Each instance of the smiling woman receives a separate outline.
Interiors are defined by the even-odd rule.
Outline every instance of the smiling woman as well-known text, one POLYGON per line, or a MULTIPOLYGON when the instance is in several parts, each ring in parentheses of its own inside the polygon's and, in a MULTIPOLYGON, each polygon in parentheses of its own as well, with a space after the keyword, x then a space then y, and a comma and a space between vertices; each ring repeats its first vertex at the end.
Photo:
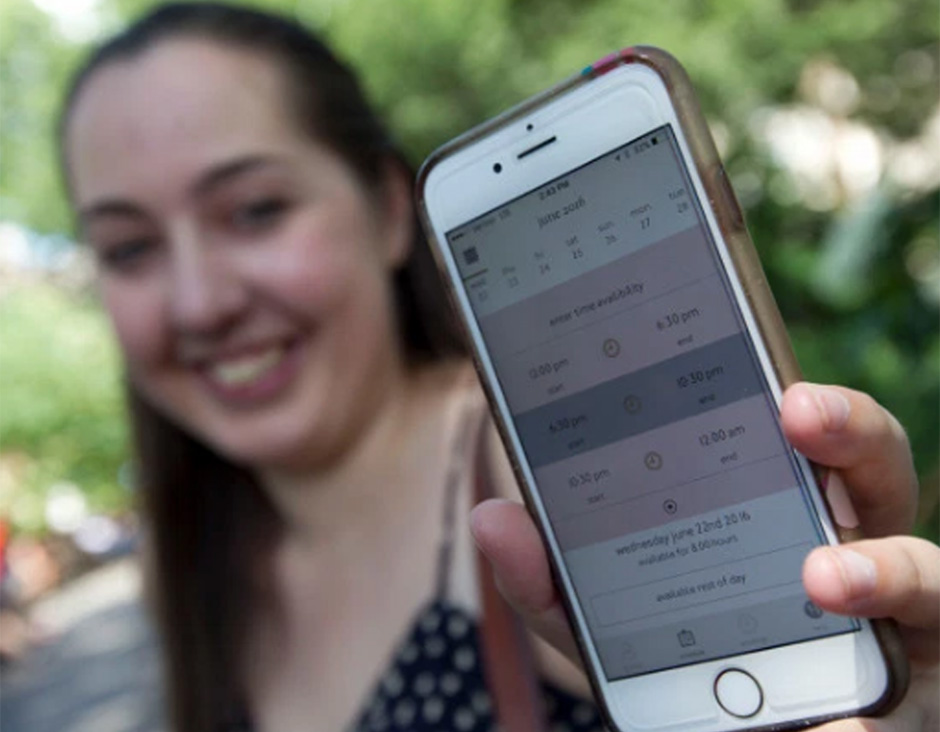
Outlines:
MULTIPOLYGON (((426 248, 416 237, 407 169, 362 98, 353 78, 322 46, 297 26, 268 16, 214 6, 173 6, 157 12, 99 50, 76 78, 63 115, 61 136, 68 186, 83 232, 100 262, 100 289, 125 358, 147 511, 153 530, 154 580, 169 660, 169 683, 179 729, 212 729, 243 704, 243 633, 260 598, 250 567, 269 567, 274 545, 285 546, 285 523, 299 524, 317 475, 374 485, 361 469, 364 454, 383 455, 397 430, 452 400, 456 383, 447 357, 461 354, 426 248)), ((351 491, 344 500, 367 500, 351 491)), ((319 487, 321 501, 333 491, 319 487)))
MULTIPOLYGON (((527 675, 495 662, 487 631, 501 611, 489 573, 480 574, 467 519, 475 484, 514 496, 512 477, 503 461, 470 463, 471 448, 484 457, 483 403, 413 212, 409 169, 370 109, 350 71, 300 25, 265 13, 216 4, 164 4, 95 51, 72 83, 60 121, 61 163, 83 235, 97 258, 100 290, 123 355, 148 544, 151 595, 163 643, 173 729, 183 732, 245 730, 493 730, 500 690, 516 691, 527 675)), ((909 454, 902 434, 879 406, 852 393, 853 421, 835 438, 826 432, 810 394, 844 402, 843 391, 802 389, 790 401, 789 435, 812 458, 841 467, 880 531, 903 531, 911 503, 909 454), (877 495, 867 493, 872 459, 882 468, 877 495)), ((520 506, 501 500, 474 512, 474 533, 530 627, 573 659, 576 655, 536 529, 520 506)), ((534 644, 547 722, 581 732, 602 728, 580 673, 546 645, 534 644)), ((829 592, 828 606, 839 612, 839 598, 829 592)))

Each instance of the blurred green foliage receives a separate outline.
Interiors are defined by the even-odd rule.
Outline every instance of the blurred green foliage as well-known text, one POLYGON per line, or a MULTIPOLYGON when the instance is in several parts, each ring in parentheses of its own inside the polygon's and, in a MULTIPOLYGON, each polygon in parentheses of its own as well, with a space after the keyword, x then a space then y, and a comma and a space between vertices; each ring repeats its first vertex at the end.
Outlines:
MULTIPOLYGON (((938 5, 929 0, 675 0, 653 4, 642 0, 471 0, 436 3, 430 0, 269 0, 252 3, 291 14, 317 29, 360 71, 364 84, 415 162, 449 137, 574 72, 612 49, 645 42, 670 49, 689 70, 740 197, 807 377, 867 390, 896 414, 909 431, 924 489, 919 531, 936 540, 940 386, 938 207, 938 5), (773 136, 789 110, 816 132, 818 163, 798 170, 773 136), (862 139, 869 146, 845 153, 833 164, 834 147, 862 139), (875 179, 865 183, 857 165, 875 164, 875 179)), ((63 324, 95 319, 84 304, 56 311, 52 294, 3 295, 1 448, 52 458, 35 489, 56 475, 74 480, 90 491, 104 491, 121 459, 122 436, 116 371, 89 367, 96 357, 80 345, 61 341, 63 324), (28 368, 44 359, 64 372, 51 389, 54 367, 28 368), (60 399, 60 407, 29 408, 60 399)), ((87 45, 26 0, 8 0, 0 8, 0 217, 46 232, 68 230, 69 215, 56 180, 54 119, 65 80, 87 45)), ((100 0, 95 17, 99 38, 154 3, 144 0, 100 0)))
POLYGON ((118 469, 125 459, 127 442, 118 381, 119 368, 118 355, 99 308, 88 299, 49 284, 33 285, 6 291, 0 300, 0 433, 7 470, 15 473, 11 477, 32 488, 9 497, 15 523, 22 529, 41 530, 44 520, 44 491, 63 481, 80 485, 94 508, 105 511, 125 508, 130 494, 119 486, 118 469))

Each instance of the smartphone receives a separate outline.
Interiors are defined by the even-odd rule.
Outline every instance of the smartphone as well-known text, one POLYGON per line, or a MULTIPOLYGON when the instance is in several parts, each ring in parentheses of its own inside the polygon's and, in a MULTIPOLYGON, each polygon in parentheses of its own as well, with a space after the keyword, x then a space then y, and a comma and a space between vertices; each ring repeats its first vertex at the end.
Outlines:
POLYGON ((801 582, 801 565, 811 548, 839 540, 810 464, 787 444, 778 419, 782 390, 800 374, 738 206, 684 71, 668 53, 651 47, 633 47, 604 58, 581 73, 443 146, 424 163, 417 188, 421 216, 454 304, 463 321, 491 407, 527 503, 542 533, 600 707, 612 729, 707 731, 796 727, 837 717, 882 712, 904 693, 904 669, 889 636, 866 620, 827 614, 808 600, 801 582))

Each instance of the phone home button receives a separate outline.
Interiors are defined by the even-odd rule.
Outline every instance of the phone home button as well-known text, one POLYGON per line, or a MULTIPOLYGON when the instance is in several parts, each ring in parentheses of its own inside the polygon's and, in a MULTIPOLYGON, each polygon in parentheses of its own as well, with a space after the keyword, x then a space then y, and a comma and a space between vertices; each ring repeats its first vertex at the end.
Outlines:
POLYGON ((717 701, 724 710, 735 717, 744 718, 752 717, 759 712, 763 704, 763 692, 756 679, 748 673, 739 669, 728 669, 719 674, 714 683, 714 693, 717 701))

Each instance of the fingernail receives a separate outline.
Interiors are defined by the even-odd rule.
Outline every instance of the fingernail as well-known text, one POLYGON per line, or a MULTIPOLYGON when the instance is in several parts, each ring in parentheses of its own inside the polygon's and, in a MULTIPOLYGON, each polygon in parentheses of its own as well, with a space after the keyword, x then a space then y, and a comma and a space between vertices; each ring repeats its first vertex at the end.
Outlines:
POLYGON ((867 557, 850 549, 840 547, 835 549, 835 555, 838 561, 845 581, 850 594, 854 600, 864 599, 874 591, 877 583, 877 571, 875 563, 867 557))
POLYGON ((469 521, 471 536, 477 550, 485 556, 489 561, 489 556, 483 542, 479 538, 480 528, 479 524, 480 520, 479 503, 471 509, 469 516, 469 521))
POLYGON ((812 386, 811 391, 822 416, 826 431, 837 431, 842 429, 848 421, 850 413, 850 404, 846 397, 836 390, 826 387, 812 386))
POLYGON ((834 521, 841 527, 847 529, 856 528, 861 524, 850 498, 848 491, 840 474, 834 471, 830 470, 828 474, 825 490, 827 499, 834 521))
POLYGON ((471 530, 471 536, 479 548, 479 543, 477 539, 478 523, 479 520, 477 511, 478 505, 471 508, 468 518, 468 522, 471 530))

